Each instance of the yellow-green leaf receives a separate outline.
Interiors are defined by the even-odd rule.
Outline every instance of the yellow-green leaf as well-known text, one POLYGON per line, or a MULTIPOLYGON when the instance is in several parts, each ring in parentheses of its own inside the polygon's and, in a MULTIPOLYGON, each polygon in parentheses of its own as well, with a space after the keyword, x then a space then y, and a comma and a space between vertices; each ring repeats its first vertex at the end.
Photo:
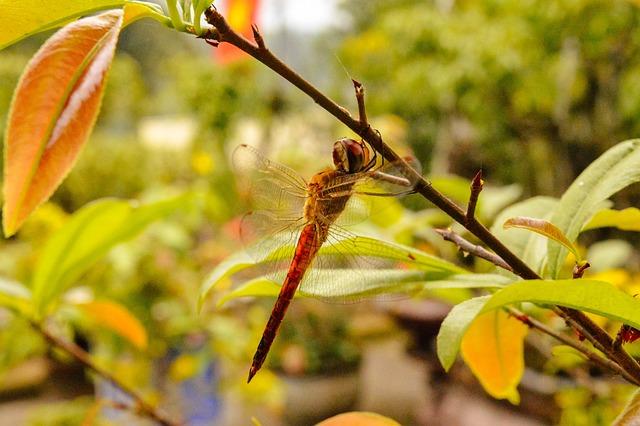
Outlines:
POLYGON ((124 14, 123 27, 124 27, 143 18, 150 17, 166 25, 170 25, 170 19, 163 15, 157 5, 152 4, 145 2, 128 1, 124 6, 124 14))
POLYGON ((579 253, 574 244, 554 225, 546 220, 522 216, 508 219, 503 225, 503 229, 515 228, 526 229, 544 236, 558 242, 566 247, 570 251, 571 251, 577 260, 580 261, 579 253))
POLYGON ((464 335, 461 346, 461 353, 466 363, 488 393, 496 399, 507 399, 514 404, 519 403, 519 395, 517 391, 517 386, 521 379, 524 371, 523 344, 528 328, 525 324, 501 310, 497 310, 477 316, 464 335))
POLYGON ((115 10, 71 23, 59 31, 46 42, 31 60, 20 80, 11 105, 5 139, 4 173, 3 192, 4 196, 3 225, 5 235, 13 235, 30 213, 50 196, 73 166, 80 151, 87 140, 97 117, 105 85, 106 76, 111 64, 123 19, 123 10, 115 10))
POLYGON ((148 339, 146 331, 144 327, 136 317, 124 306, 115 302, 109 301, 94 301, 78 305, 82 310, 84 314, 88 317, 98 326, 111 330, 125 339, 141 350, 146 348, 148 339))
POLYGON ((622 230, 631 231, 640 231, 640 209, 636 208, 627 208, 622 210, 604 209, 595 214, 591 220, 584 226, 583 231, 597 228, 610 227, 614 227, 622 230))
POLYGON ((44 2, 40 0, 0 0, 0 45, 1 49, 22 39, 42 31, 55 28, 63 25, 82 15, 87 15, 102 10, 121 7, 125 2, 124 0, 60 0, 44 2))

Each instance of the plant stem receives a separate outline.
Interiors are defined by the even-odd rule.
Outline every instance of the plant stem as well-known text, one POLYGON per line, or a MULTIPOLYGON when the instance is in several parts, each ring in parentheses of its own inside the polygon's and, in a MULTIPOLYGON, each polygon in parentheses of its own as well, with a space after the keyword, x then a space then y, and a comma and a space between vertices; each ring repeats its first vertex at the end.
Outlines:
MULTIPOLYGON (((415 190, 454 220, 462 225, 508 264, 516 274, 525 279, 541 279, 541 277, 516 255, 512 252, 475 217, 467 218, 466 212, 437 190, 392 149, 384 142, 379 132, 369 126, 363 127, 359 119, 353 118, 348 110, 333 101, 283 62, 267 48, 256 27, 253 27, 256 45, 230 28, 223 16, 212 6, 205 11, 206 21, 213 26, 216 31, 210 31, 200 37, 232 44, 262 63, 288 81, 307 95, 319 105, 366 141, 387 160, 399 164, 403 172, 410 182, 416 182, 415 190)), ((556 307, 555 311, 571 324, 578 324, 584 336, 611 359, 615 360, 623 369, 636 379, 634 383, 640 382, 640 365, 621 347, 614 347, 613 340, 606 332, 583 313, 572 308, 556 307)))
POLYGON ((609 359, 602 357, 590 350, 584 345, 568 336, 557 332, 541 322, 512 307, 507 307, 506 310, 516 318, 528 326, 548 335, 553 337, 566 345, 575 349, 596 364, 602 367, 620 375, 633 384, 640 385, 640 382, 624 370, 620 365, 609 359))
POLYGON ((30 323, 33 328, 39 333, 53 346, 60 349, 76 360, 86 368, 92 371, 100 377, 109 381, 132 398, 135 402, 137 411, 142 414, 152 419, 159 424, 163 426, 177 426, 180 424, 170 420, 155 407, 145 401, 143 397, 136 391, 125 384, 109 372, 103 369, 94 363, 89 354, 76 344, 65 340, 49 332, 44 325, 31 319, 30 323))

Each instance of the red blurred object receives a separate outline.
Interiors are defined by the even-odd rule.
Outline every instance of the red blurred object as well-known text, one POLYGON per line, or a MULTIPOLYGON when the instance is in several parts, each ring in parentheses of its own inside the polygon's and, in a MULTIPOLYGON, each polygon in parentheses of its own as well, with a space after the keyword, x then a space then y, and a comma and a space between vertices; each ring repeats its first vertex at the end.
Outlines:
MULTIPOLYGON (((235 31, 252 41, 253 35, 251 25, 255 23, 259 6, 260 0, 225 0, 221 5, 221 10, 223 15, 229 24, 235 31)), ((245 53, 229 43, 221 43, 218 47, 214 49, 214 56, 220 64, 226 64, 247 57, 245 53)))
POLYGON ((621 328, 619 333, 622 343, 632 343, 640 338, 640 330, 624 324, 621 328))

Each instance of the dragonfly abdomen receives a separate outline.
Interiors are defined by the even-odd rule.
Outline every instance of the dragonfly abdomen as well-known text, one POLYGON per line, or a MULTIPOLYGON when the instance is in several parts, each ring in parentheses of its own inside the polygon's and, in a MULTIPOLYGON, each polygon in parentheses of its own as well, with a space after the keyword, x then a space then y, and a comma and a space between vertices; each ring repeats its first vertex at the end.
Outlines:
POLYGON ((262 366, 264 362, 290 303, 306 271, 317 252, 320 245, 315 225, 311 223, 305 226, 302 231, 298 240, 294 257, 292 261, 276 302, 273 308, 253 359, 248 378, 249 383, 252 378, 262 366))

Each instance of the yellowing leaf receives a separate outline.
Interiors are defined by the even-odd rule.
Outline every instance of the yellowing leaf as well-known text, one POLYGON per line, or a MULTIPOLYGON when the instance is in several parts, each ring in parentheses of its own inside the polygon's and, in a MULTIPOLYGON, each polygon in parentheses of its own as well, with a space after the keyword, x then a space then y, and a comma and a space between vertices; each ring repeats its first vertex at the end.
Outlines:
POLYGON ((563 245, 574 254, 575 258, 580 261, 579 252, 572 242, 568 240, 566 236, 554 225, 546 220, 527 217, 515 217, 507 220, 503 225, 503 229, 515 228, 526 229, 537 233, 555 241, 563 245))
POLYGON ((470 326, 463 338, 461 346, 461 353, 466 363, 488 393, 492 396, 499 399, 507 399, 514 404, 519 403, 519 395, 516 388, 521 379, 524 370, 523 349, 524 338, 527 333, 528 327, 518 320, 510 316, 502 310, 496 310, 478 316, 470 326))
POLYGON ((90 318, 99 326, 111 330, 125 339, 141 350, 147 348, 147 334, 145 329, 136 317, 124 306, 114 302, 108 301, 93 301, 95 302, 84 303, 79 306, 85 314, 90 318))
POLYGON ((640 209, 636 208, 628 208, 621 210, 616 210, 608 209, 602 210, 595 214, 591 220, 584 226, 583 231, 597 228, 610 227, 614 227, 622 230, 631 231, 640 231, 640 209))
POLYGON ((3 226, 5 235, 13 235, 32 211, 48 198, 70 170, 93 127, 99 110, 107 73, 111 63, 123 20, 123 10, 115 10, 74 22, 61 29, 46 42, 31 60, 20 80, 10 109, 5 141, 4 174, 3 191, 4 195, 3 226))

